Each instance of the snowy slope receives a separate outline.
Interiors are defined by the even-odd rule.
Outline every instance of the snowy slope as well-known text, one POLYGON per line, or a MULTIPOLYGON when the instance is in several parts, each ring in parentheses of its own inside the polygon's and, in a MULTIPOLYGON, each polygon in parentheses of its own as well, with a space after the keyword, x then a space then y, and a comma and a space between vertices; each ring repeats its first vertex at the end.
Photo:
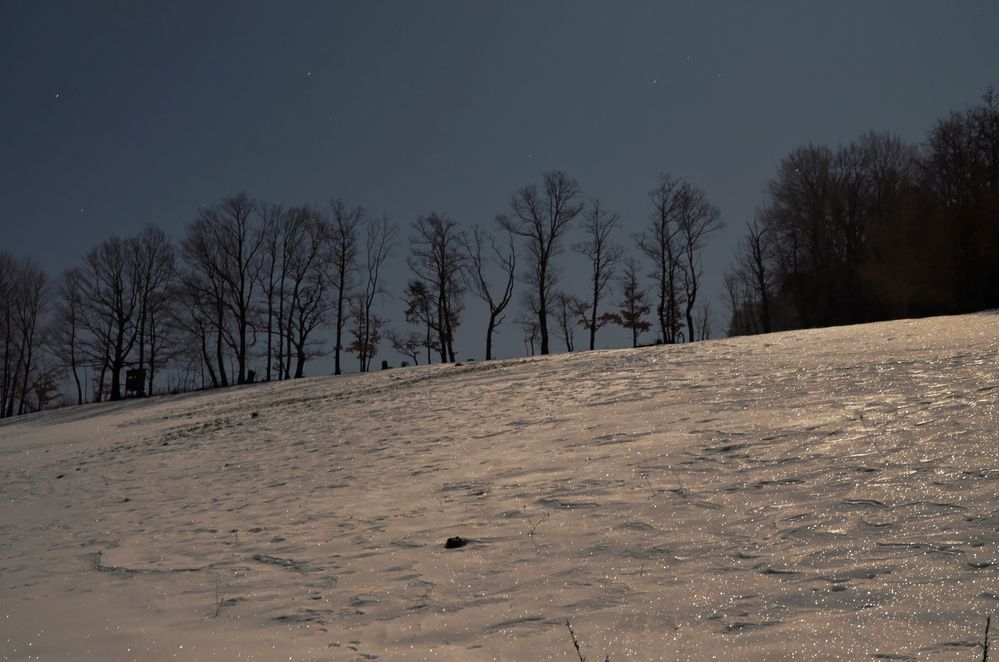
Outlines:
POLYGON ((44 413, 0 424, 0 659, 100 660, 578 659, 565 623, 568 619, 588 660, 659 659, 980 659, 985 616, 999 607, 999 315, 983 314, 780 334, 683 346, 586 353, 462 366, 436 366, 241 388, 44 413), (463 548, 444 549, 444 540, 455 535, 473 540, 463 548))

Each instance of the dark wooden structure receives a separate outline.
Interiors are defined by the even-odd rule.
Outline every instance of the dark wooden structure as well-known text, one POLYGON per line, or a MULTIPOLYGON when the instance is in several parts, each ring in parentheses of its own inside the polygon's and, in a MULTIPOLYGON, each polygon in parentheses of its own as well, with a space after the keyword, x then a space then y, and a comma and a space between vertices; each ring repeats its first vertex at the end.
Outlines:
POLYGON ((146 370, 141 368, 129 369, 126 371, 125 390, 125 397, 142 397, 146 395, 145 392, 146 370))

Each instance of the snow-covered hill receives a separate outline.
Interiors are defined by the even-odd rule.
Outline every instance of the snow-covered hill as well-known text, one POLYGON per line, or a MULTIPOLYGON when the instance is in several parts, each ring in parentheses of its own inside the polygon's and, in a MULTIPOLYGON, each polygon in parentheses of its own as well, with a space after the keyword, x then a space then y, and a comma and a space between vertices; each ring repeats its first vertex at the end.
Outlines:
POLYGON ((366 375, 314 379, 42 413, 0 424, 0 650, 3 659, 143 660, 578 659, 565 621, 569 620, 587 659, 980 659, 985 617, 999 606, 999 314, 985 314, 780 334, 683 346, 586 353, 501 362, 402 369, 366 375), (456 550, 443 546, 454 535, 471 541, 456 550))

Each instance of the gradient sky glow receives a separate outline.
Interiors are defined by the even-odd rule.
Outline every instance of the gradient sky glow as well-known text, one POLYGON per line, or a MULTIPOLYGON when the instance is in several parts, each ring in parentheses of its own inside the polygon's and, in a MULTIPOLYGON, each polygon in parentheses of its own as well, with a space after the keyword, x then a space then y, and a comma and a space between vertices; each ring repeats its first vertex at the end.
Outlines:
MULTIPOLYGON (((813 142, 835 146, 869 130, 888 130, 919 143, 935 119, 978 99, 989 83, 999 84, 999 5, 993 2, 444 2, 72 2, 0 0, 0 248, 37 259, 52 275, 78 260, 89 247, 112 234, 130 234, 152 221, 177 238, 200 206, 240 190, 276 204, 325 203, 335 196, 391 217, 408 237, 409 222, 433 209, 467 223, 489 224, 518 187, 557 167, 578 180, 586 197, 596 196, 622 215, 624 243, 645 224, 650 208, 647 195, 662 170, 685 178, 707 191, 728 226, 714 241, 704 266, 711 295, 718 296, 723 269, 781 157, 796 146, 813 142)), ((477 307, 459 333, 459 356, 482 356, 477 307)), ((501 356, 522 353, 519 331, 508 328, 499 345, 501 356)), ((389 278, 398 292, 407 276, 401 240, 389 278)), ((576 259, 565 255, 566 285, 579 293, 576 259)), ((387 316, 401 322, 400 302, 386 301, 387 316)), ((623 346, 625 337, 607 333, 602 344, 623 346)), ((717 301, 717 329, 726 317, 717 301)))

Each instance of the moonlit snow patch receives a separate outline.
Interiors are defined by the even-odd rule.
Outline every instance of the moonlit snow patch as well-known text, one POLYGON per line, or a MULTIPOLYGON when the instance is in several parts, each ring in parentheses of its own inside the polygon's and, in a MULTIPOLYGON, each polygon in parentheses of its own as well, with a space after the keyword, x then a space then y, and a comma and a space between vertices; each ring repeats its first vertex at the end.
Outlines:
POLYGON ((999 606, 999 314, 982 314, 768 335, 680 346, 600 352, 312 379, 46 412, 0 423, 0 659, 108 660, 575 659, 567 621, 587 659, 980 659, 984 619, 999 606), (446 540, 457 537, 475 544, 447 550, 446 540))

